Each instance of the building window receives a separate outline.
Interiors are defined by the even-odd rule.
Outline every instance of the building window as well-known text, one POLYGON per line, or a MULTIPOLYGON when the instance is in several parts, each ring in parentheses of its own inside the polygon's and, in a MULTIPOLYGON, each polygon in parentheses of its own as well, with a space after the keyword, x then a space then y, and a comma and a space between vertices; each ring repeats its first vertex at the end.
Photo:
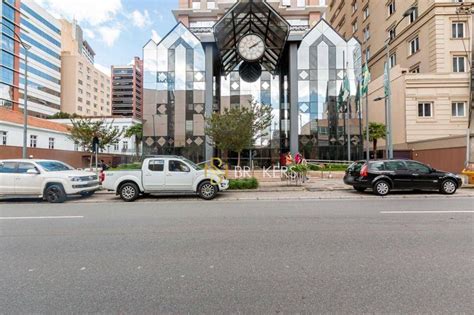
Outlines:
POLYGON ((389 58, 389 68, 393 68, 396 64, 396 53, 394 53, 390 55, 389 58))
POLYGON ((418 17, 418 9, 416 6, 415 9, 410 13, 409 18, 409 22, 410 24, 414 22, 415 22, 418 17))
POLYGON ((432 111, 433 103, 429 102, 422 102, 418 104, 418 117, 432 117, 433 115, 432 111))
POLYGON ((364 20, 368 18, 370 15, 369 6, 368 4, 365 8, 364 6, 363 12, 364 20))
POLYGON ((369 60, 371 56, 370 49, 370 47, 367 47, 365 51, 366 59, 367 60, 369 60))
POLYGON ((465 72, 465 57, 463 56, 454 56, 453 59, 453 72, 465 72))
POLYGON ((78 111, 82 111, 82 106, 78 106, 77 109, 78 107, 78 111))
POLYGON ((395 4, 395 0, 393 0, 389 2, 387 6, 388 11, 388 15, 390 16, 395 13, 396 9, 395 4))
POLYGON ((409 44, 410 48, 410 55, 412 55, 419 51, 419 38, 417 37, 412 40, 411 40, 409 44))
POLYGON ((32 148, 36 148, 37 146, 37 136, 35 135, 30 135, 30 147, 32 148))
POLYGON ((363 32, 364 36, 364 40, 365 42, 368 41, 369 37, 370 39, 370 28, 368 24, 364 29, 363 32))
POLYGON ((415 66, 411 68, 410 68, 409 72, 412 73, 420 73, 420 69, 419 65, 417 65, 415 66))
POLYGON ((287 7, 291 6, 291 0, 282 0, 281 2, 282 6, 289 6, 287 7))
POLYGON ((453 102, 452 105, 452 116, 455 117, 465 117, 466 115, 466 110, 465 112, 466 104, 465 102, 453 102))
POLYGON ((79 144, 76 140, 76 142, 74 142, 74 150, 77 151, 79 150, 79 144))
POLYGON ((390 41, 394 39, 396 36, 396 31, 395 27, 392 27, 392 28, 388 30, 388 37, 390 41))
POLYGON ((78 88, 78 90, 79 94, 83 94, 83 90, 80 88, 78 88))
POLYGON ((306 0, 297 0, 297 7, 305 7, 306 5, 306 0))
POLYGON ((7 145, 7 132, 5 131, 0 131, 0 137, 1 145, 7 145))
POLYGON ((352 31, 353 33, 357 32, 358 28, 357 20, 353 22, 352 27, 352 31))
POLYGON ((464 22, 455 22, 453 23, 452 24, 452 38, 464 38, 464 34, 465 24, 464 22))
POLYGON ((82 97, 79 97, 77 98, 78 102, 82 102, 83 101, 82 97))
POLYGON ((352 13, 355 13, 357 11, 358 7, 357 1, 354 1, 352 4, 352 13))
POLYGON ((50 149, 54 149, 55 145, 55 138, 51 137, 49 139, 49 143, 48 148, 50 149))
POLYGON ((200 1, 201 0, 193 0, 192 3, 192 9, 200 9, 201 4, 200 1))
POLYGON ((78 82, 79 85, 82 85, 83 83, 83 81, 79 79, 78 82))
POLYGON ((122 144, 122 149, 123 151, 127 151, 128 149, 128 141, 123 141, 122 144))
POLYGON ((113 147, 114 151, 118 151, 119 149, 119 144, 120 143, 117 142, 113 143, 113 147))

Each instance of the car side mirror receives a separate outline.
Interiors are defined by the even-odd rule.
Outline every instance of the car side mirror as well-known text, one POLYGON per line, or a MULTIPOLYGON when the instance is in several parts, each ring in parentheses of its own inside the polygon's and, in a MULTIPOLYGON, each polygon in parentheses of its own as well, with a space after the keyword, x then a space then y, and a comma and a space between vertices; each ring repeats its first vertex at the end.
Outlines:
POLYGON ((26 173, 28 174, 35 175, 39 174, 39 172, 35 169, 28 169, 26 173))

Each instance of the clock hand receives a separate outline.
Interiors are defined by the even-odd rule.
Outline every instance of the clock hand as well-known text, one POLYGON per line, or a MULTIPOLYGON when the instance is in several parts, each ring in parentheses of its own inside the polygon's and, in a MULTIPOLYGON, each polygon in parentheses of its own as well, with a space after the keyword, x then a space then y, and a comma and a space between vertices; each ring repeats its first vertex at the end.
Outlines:
POLYGON ((256 42, 255 44, 249 47, 249 49, 251 49, 255 47, 260 43, 256 42))

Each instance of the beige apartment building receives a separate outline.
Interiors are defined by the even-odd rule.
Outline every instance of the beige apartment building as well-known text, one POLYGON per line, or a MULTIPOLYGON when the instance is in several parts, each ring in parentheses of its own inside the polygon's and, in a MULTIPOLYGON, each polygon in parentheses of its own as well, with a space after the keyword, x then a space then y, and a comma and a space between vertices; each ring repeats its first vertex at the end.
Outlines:
MULTIPOLYGON (((177 21, 181 22, 186 26, 196 30, 200 28, 205 32, 205 29, 213 26, 227 11, 230 7, 236 3, 236 0, 179 0, 179 8, 173 11, 177 21)), ((289 24, 296 28, 300 27, 305 30, 314 25, 320 20, 321 14, 325 12, 327 0, 267 0, 266 2, 272 6, 278 13, 285 17, 289 24)))
POLYGON ((72 23, 63 19, 61 21, 61 43, 62 47, 61 60, 61 75, 62 79, 61 90, 61 111, 68 113, 75 113, 81 116, 111 116, 111 93, 110 95, 111 83, 110 74, 105 74, 94 67, 94 51, 84 39, 83 41, 82 30, 74 21, 72 23))
POLYGON ((473 5, 471 0, 329 0, 326 18, 336 30, 346 38, 355 37, 362 43, 363 60, 367 59, 372 77, 372 82, 369 87, 369 120, 384 122, 385 113, 383 100, 375 103, 374 99, 384 95, 383 75, 387 54, 385 45, 390 37, 389 64, 391 71, 392 106, 392 120, 394 149, 401 155, 408 156, 455 171, 460 171, 466 161, 466 148, 469 113, 471 48, 472 44, 472 21, 470 13, 466 14, 473 5), (403 16, 410 7, 416 7, 409 15, 403 16))

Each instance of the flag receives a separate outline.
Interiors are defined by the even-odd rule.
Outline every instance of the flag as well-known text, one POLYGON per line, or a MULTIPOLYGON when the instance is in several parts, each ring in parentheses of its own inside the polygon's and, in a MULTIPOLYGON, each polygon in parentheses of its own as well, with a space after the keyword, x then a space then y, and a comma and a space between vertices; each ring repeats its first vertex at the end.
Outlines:
POLYGON ((368 94, 368 87, 371 80, 371 76, 368 68, 367 63, 366 63, 363 68, 362 75, 361 94, 361 95, 368 94))
POLYGON ((360 82, 358 79, 357 86, 356 94, 355 98, 356 110, 359 114, 360 110, 360 103, 361 91, 361 87, 360 82))
POLYGON ((389 74, 390 69, 389 68, 388 63, 385 63, 384 70, 384 93, 385 97, 388 97, 390 93, 390 89, 389 74))

